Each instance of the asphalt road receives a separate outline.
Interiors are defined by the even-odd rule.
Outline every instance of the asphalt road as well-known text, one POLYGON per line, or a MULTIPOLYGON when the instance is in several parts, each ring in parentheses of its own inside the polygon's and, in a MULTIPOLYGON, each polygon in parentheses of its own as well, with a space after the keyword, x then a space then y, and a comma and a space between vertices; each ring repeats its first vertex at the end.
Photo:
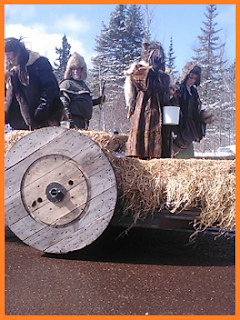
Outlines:
POLYGON ((26 245, 16 238, 6 239, 5 244, 5 315, 12 315, 235 315, 235 237, 221 237, 216 239, 213 234, 199 234, 194 244, 189 244, 189 233, 183 232, 142 229, 135 228, 130 230, 127 236, 116 238, 124 229, 109 226, 97 240, 84 249, 63 255, 50 255, 37 250, 26 245))

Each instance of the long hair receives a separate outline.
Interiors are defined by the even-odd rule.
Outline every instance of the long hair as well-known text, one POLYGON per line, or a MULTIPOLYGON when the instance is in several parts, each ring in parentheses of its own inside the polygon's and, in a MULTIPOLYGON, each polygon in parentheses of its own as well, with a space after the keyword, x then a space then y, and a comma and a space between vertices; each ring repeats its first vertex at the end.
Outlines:
POLYGON ((182 71, 179 81, 179 82, 183 84, 186 84, 187 79, 190 73, 193 73, 197 75, 198 77, 197 82, 196 80, 195 86, 199 86, 201 82, 201 67, 195 62, 191 61, 187 63, 186 64, 183 68, 182 71))
POLYGON ((8 72, 11 73, 11 72, 13 68, 17 68, 18 69, 18 73, 19 79, 20 80, 22 84, 27 85, 29 81, 26 66, 27 63, 29 58, 29 52, 26 48, 24 43, 21 41, 23 38, 18 39, 11 37, 5 39, 5 52, 13 52, 14 54, 14 59, 15 59, 14 63, 11 61, 6 61, 5 67, 6 66, 8 72))
POLYGON ((25 44, 20 40, 24 39, 21 37, 18 39, 10 37, 5 39, 5 52, 9 52, 11 51, 13 52, 16 59, 18 65, 23 66, 25 66, 29 58, 29 53, 25 46, 25 44))

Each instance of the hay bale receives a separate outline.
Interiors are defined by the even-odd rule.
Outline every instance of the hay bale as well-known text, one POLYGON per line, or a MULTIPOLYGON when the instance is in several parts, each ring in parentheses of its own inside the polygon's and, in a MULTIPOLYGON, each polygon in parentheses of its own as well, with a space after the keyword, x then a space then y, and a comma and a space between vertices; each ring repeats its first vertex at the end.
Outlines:
MULTIPOLYGON (((134 223, 139 219, 144 220, 148 215, 166 208, 172 213, 179 214, 184 210, 198 209, 201 211, 200 220, 194 221, 194 225, 196 232, 205 230, 210 227, 219 227, 219 235, 235 230, 235 160, 184 159, 163 159, 141 160, 136 158, 120 157, 115 157, 113 151, 116 144, 121 144, 124 150, 128 135, 119 135, 109 134, 105 132, 97 131, 81 131, 97 143, 105 152, 112 164, 114 168, 116 176, 118 189, 118 202, 122 208, 123 216, 131 211, 134 223)), ((13 131, 5 134, 5 152, 7 152, 15 142, 25 135, 30 131, 13 131)))
MULTIPOLYGON (((102 149, 107 153, 109 153, 109 151, 113 152, 116 145, 121 145, 122 147, 122 151, 125 151, 125 145, 127 141, 128 137, 129 136, 125 134, 121 134, 115 135, 116 134, 111 134, 101 131, 86 131, 76 130, 84 134, 90 138, 94 141, 97 142, 101 149, 102 149)), ((26 135, 30 133, 30 131, 26 130, 13 130, 15 131, 10 131, 6 134, 5 135, 5 153, 21 138, 26 135)))
POLYGON ((126 143, 128 138, 128 134, 111 134, 101 131, 79 131, 82 133, 86 135, 94 141, 97 142, 101 149, 102 149, 111 156, 113 152, 114 154, 114 150, 118 145, 121 146, 121 151, 125 152, 126 143))
POLYGON ((5 138, 4 150, 5 154, 9 151, 12 146, 21 138, 26 135, 30 133, 30 131, 26 130, 12 130, 14 131, 9 131, 9 132, 5 134, 4 138, 5 138))
POLYGON ((119 192, 119 198, 121 199, 124 214, 131 210, 135 223, 138 218, 144 220, 149 214, 155 211, 161 211, 164 207, 173 213, 179 213, 184 210, 198 209, 201 211, 200 220, 194 222, 194 226, 199 232, 209 227, 218 227, 220 234, 234 230, 235 226, 235 160, 213 160, 185 159, 157 159, 148 161, 129 158, 116 158, 112 160, 115 170, 119 192))

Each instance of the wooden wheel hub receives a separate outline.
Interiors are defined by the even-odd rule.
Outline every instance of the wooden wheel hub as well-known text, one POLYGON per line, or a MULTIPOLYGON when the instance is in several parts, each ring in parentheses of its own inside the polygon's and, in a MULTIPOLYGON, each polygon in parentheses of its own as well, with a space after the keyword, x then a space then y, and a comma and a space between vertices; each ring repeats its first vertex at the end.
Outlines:
POLYGON ((25 208, 36 221, 40 221, 53 227, 65 225, 80 217, 86 209, 87 205, 89 191, 86 178, 79 165, 74 161, 65 156, 59 155, 47 155, 36 160, 26 171, 23 177, 21 188, 21 195, 25 208))
POLYGON ((46 189, 46 195, 48 200, 54 203, 56 203, 62 201, 66 193, 66 190, 61 184, 54 182, 48 185, 46 189))

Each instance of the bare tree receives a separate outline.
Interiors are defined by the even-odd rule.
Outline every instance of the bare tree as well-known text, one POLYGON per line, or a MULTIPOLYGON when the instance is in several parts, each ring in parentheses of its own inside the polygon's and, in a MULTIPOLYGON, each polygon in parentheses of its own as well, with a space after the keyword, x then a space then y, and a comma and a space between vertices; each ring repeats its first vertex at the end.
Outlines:
POLYGON ((153 11, 151 10, 149 10, 149 5, 145 5, 143 6, 144 18, 144 29, 145 39, 149 41, 151 40, 151 34, 150 29, 152 24, 153 18, 153 11))

